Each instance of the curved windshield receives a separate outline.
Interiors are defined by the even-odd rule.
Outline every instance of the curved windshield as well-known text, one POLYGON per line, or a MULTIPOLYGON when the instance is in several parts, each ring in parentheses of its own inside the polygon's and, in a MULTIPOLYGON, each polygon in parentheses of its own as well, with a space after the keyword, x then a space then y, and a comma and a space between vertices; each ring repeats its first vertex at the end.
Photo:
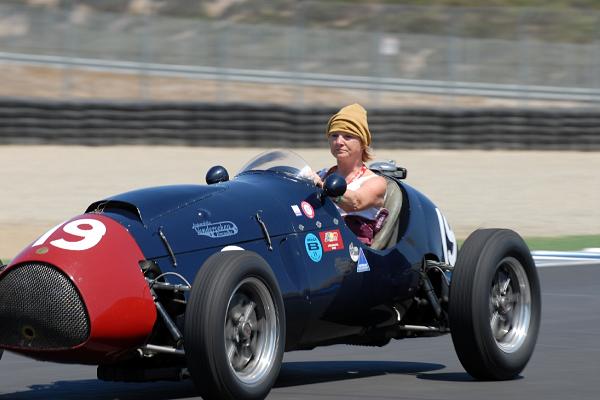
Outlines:
POLYGON ((239 174, 249 171, 271 171, 284 174, 290 176, 300 179, 310 179, 311 173, 311 169, 303 158, 295 152, 288 150, 269 150, 258 155, 245 164, 238 173, 239 174))

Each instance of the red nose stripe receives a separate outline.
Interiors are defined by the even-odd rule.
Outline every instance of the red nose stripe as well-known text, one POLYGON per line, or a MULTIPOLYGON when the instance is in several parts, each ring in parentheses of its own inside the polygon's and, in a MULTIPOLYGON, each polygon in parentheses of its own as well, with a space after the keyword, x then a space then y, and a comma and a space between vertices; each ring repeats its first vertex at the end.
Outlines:
POLYGON ((145 258, 133 238, 125 228, 114 220, 99 214, 84 214, 62 224, 50 231, 25 249, 12 261, 10 266, 24 262, 37 261, 53 265, 63 272, 72 280, 82 297, 90 318, 91 332, 89 340, 81 347, 79 351, 108 355, 141 345, 151 332, 156 318, 156 309, 150 291, 139 266, 139 261, 145 258))

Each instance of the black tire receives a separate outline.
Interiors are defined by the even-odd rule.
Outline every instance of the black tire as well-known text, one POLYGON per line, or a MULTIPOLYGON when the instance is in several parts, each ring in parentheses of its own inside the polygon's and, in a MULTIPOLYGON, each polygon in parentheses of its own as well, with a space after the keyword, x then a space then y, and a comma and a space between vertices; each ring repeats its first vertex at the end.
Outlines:
POLYGON ((514 231, 503 229, 487 229, 476 231, 469 236, 460 250, 452 277, 450 289, 449 318, 452 339, 460 362, 469 374, 478 380, 505 380, 515 378, 526 366, 534 350, 540 325, 541 307, 540 287, 536 268, 529 249, 521 237, 514 231))
POLYGON ((263 399, 269 393, 279 373, 285 345, 285 311, 277 280, 268 264, 256 253, 245 251, 228 251, 214 254, 202 266, 193 283, 185 315, 184 344, 188 368, 195 385, 204 399, 263 399))

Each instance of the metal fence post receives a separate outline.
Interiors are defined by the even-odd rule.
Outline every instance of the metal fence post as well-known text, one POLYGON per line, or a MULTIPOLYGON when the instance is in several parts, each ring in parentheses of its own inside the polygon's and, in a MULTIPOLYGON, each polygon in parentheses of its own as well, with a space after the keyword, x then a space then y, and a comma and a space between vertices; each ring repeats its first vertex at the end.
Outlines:
MULTIPOLYGON (((600 89, 600 30, 596 30, 595 39, 592 45, 593 53, 592 59, 590 63, 591 77, 590 81, 594 89, 600 89)), ((595 25, 596 27, 600 27, 600 13, 597 13, 597 21, 595 25)), ((598 103, 598 100, 595 101, 598 103)))
POLYGON ((217 25, 217 35, 216 40, 217 50, 216 48, 217 59, 216 66, 222 73, 220 78, 217 78, 218 82, 217 91, 217 102, 225 102, 228 98, 228 83, 229 79, 228 60, 230 25, 227 21, 220 21, 217 25))
MULTIPOLYGON (((74 6, 72 1, 67 1, 64 6, 64 8, 58 8, 58 11, 49 9, 45 12, 54 14, 54 20, 52 25, 46 25, 49 26, 61 26, 60 16, 62 16, 64 20, 63 31, 61 36, 59 39, 59 46, 60 44, 63 59, 73 58, 71 51, 73 34, 71 30, 73 23, 70 19, 70 15, 74 12, 74 6)), ((62 64, 62 74, 61 97, 64 98, 70 98, 73 84, 72 81, 72 67, 68 64, 62 64)))
POLYGON ((149 13, 145 13, 140 16, 142 24, 140 31, 140 41, 139 43, 141 51, 140 56, 140 68, 138 74, 138 97, 142 100, 149 100, 151 95, 150 90, 150 80, 147 71, 144 70, 143 65, 151 62, 152 56, 152 51, 150 45, 151 38, 150 37, 150 31, 151 23, 149 13))
POLYGON ((530 62, 530 41, 531 39, 527 30, 527 21, 529 17, 529 13, 528 10, 519 10, 517 17, 517 26, 519 49, 520 47, 519 56, 519 64, 518 69, 519 83, 521 87, 522 96, 519 100, 521 106, 526 108, 529 104, 529 95, 527 86, 530 82, 531 67, 530 62))
POLYGON ((295 99, 296 105, 301 106, 304 104, 304 65, 305 51, 305 34, 306 30, 305 25, 305 19, 306 7, 304 1, 296 1, 296 10, 294 23, 290 30, 288 30, 288 49, 287 56, 289 60, 289 64, 290 70, 296 74, 296 78, 293 80, 293 84, 296 94, 295 99))
POLYGON ((374 87, 369 89, 369 98, 373 106, 378 107, 381 102, 381 95, 383 62, 384 63, 382 51, 379 50, 382 43, 383 36, 382 31, 382 25, 379 20, 382 19, 382 10, 385 11, 385 6, 377 7, 379 12, 373 16, 373 21, 376 25, 371 33, 372 41, 372 52, 371 56, 370 69, 372 77, 374 77, 377 83, 374 87))
MULTIPOLYGON (((453 87, 457 84, 456 67, 459 57, 457 31, 458 26, 457 21, 459 13, 458 9, 447 9, 449 16, 449 20, 447 30, 448 49, 447 50, 447 73, 448 89, 446 94, 448 106, 453 106, 455 102, 455 91, 453 87)), ((460 14, 461 18, 462 14, 460 14)))

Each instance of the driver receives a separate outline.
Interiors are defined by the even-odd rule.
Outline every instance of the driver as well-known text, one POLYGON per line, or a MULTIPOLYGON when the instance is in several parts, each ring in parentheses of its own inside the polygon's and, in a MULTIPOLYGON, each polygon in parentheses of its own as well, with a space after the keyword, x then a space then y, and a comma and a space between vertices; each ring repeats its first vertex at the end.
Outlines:
POLYGON ((385 178, 375 174, 365 166, 365 162, 373 158, 370 146, 371 142, 371 134, 368 127, 367 112, 361 105, 355 103, 344 107, 331 117, 327 125, 326 134, 328 138, 331 153, 336 159, 336 165, 328 169, 323 169, 314 176, 314 180, 317 186, 323 187, 323 181, 329 174, 336 173, 345 178, 347 183, 347 192, 333 200, 349 228, 354 232, 363 243, 370 245, 375 234, 380 229, 387 215, 387 210, 383 206, 387 185, 385 178))

